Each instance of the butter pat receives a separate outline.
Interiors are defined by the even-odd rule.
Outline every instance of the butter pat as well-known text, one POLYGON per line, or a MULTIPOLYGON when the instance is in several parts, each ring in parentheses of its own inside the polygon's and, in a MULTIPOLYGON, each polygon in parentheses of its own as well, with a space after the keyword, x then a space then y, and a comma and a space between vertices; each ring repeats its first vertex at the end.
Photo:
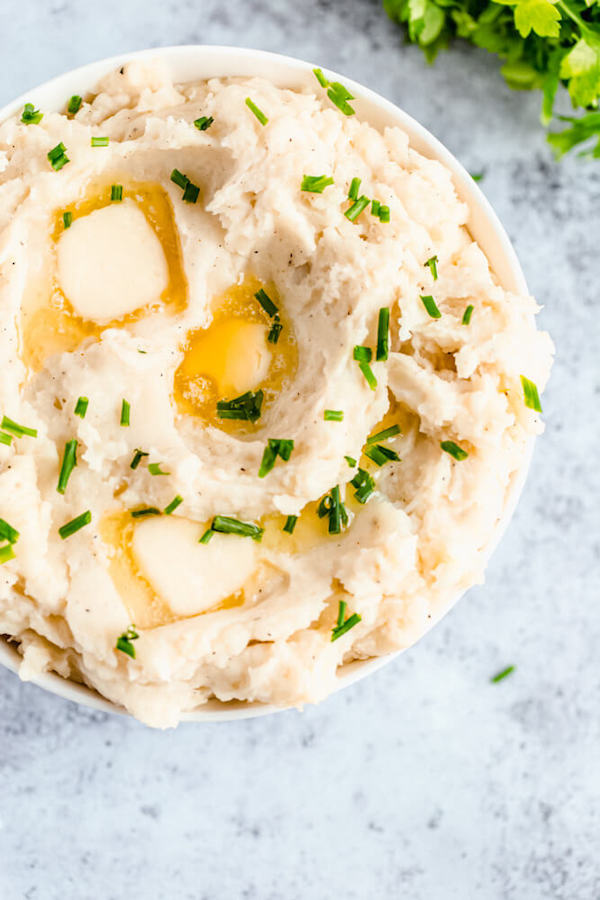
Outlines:
POLYGON ((132 200, 127 200, 101 208, 74 220, 72 224, 60 237, 57 247, 58 277, 61 288, 74 310, 80 317, 104 324, 133 312, 142 307, 158 302, 168 283, 168 268, 161 243, 142 212, 132 200))

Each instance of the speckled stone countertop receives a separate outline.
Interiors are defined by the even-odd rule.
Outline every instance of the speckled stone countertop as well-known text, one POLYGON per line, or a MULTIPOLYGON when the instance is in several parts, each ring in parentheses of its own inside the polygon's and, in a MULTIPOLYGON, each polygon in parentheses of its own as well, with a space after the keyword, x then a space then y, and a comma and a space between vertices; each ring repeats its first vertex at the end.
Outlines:
POLYGON ((2 102, 66 69, 115 53, 151 46, 198 42, 244 45, 300 56, 343 72, 392 99, 433 131, 472 171, 486 170, 483 187, 514 240, 532 291, 545 307, 540 320, 557 342, 557 360, 544 404, 547 431, 537 445, 532 471, 515 518, 490 566, 486 585, 473 590, 430 636, 383 670, 317 708, 224 725, 185 725, 169 733, 154 732, 130 720, 77 708, 1 670, 0 767, 0 896, 5 900, 155 900, 309 900, 391 898, 423 900, 600 900, 600 686, 598 401, 600 390, 598 290, 600 163, 553 162, 537 121, 538 97, 509 92, 488 55, 459 46, 428 68, 417 51, 406 47, 376 0, 187 0, 106 0, 101 4, 61 0, 1 0, 2 102), (511 678, 492 686, 489 677, 510 662, 518 668, 511 678))

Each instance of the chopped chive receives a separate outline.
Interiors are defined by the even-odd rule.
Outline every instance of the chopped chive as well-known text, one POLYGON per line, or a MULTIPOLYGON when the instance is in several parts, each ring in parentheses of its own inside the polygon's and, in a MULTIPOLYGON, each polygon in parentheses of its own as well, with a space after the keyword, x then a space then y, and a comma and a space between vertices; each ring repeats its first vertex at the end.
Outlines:
POLYGON ((91 136, 91 147, 105 147, 109 145, 109 137, 105 136, 91 136))
POLYGON ((368 362, 363 361, 359 362, 359 367, 365 378, 370 388, 374 391, 377 386, 377 380, 368 362))
POLYGON ((326 409, 324 412, 324 421, 343 421, 344 416, 344 412, 342 410, 338 410, 326 409))
POLYGON ((349 466, 352 467, 352 468, 356 466, 357 462, 357 460, 349 455, 345 455, 344 458, 349 466))
POLYGON ((363 451, 364 455, 376 463, 377 466, 381 466, 390 461, 397 461, 400 459, 399 455, 395 451, 380 444, 367 444, 363 451))
POLYGON ((262 389, 254 393, 249 391, 231 400, 222 400, 217 402, 217 417, 224 419, 233 419, 250 421, 254 423, 260 418, 263 399, 264 395, 262 389))
POLYGON ((353 359, 360 362, 370 362, 372 358, 372 350, 365 346, 355 345, 353 352, 353 359))
POLYGON ((21 123, 29 125, 30 124, 39 124, 43 117, 43 113, 36 109, 32 103, 25 103, 21 117, 21 123))
POLYGON ((187 177, 177 169, 173 169, 170 176, 170 180, 178 186, 184 190, 189 180, 187 177))
POLYGON ((271 317, 275 316, 278 312, 278 308, 262 287, 261 289, 254 294, 255 299, 259 302, 264 311, 271 317))
POLYGON ((467 458, 469 454, 457 444, 450 440, 441 441, 440 443, 441 448, 456 460, 461 461, 467 458))
POLYGON ((293 515, 288 515, 285 523, 283 527, 283 531, 287 533, 292 534, 296 526, 297 521, 299 516, 293 515))
POLYGON ((354 177, 351 182, 351 184, 348 193, 348 199, 355 201, 359 199, 359 192, 361 183, 361 179, 357 177, 354 177))
POLYGON ((9 561, 15 558, 15 555, 12 543, 8 543, 0 548, 0 565, 4 564, 9 561))
POLYGON ((74 414, 78 416, 82 419, 85 418, 87 411, 89 403, 89 399, 84 396, 80 396, 77 401, 74 410, 74 414))
POLYGON ((138 467, 143 457, 149 456, 149 453, 136 448, 134 455, 130 464, 130 468, 134 470, 138 467))
POLYGON ((165 507, 164 512, 166 515, 170 515, 183 503, 183 499, 180 495, 176 495, 170 503, 165 507))
POLYGON ((400 427, 396 424, 395 424, 367 438, 366 443, 368 445, 376 443, 397 435, 401 433, 400 427))
POLYGON ((385 223, 390 223, 390 211, 389 206, 385 205, 381 205, 379 211, 379 216, 380 222, 385 223))
POLYGON ((515 671, 515 665, 509 665, 504 669, 499 672, 490 679, 490 683, 497 683, 504 679, 515 671))
POLYGON ((471 320, 472 314, 474 309, 473 305, 469 304, 466 308, 463 315, 462 320, 462 325, 469 325, 471 320))
POLYGON ((65 524, 58 529, 59 535, 63 540, 69 537, 90 523, 92 519, 91 512, 88 510, 65 524))
POLYGON ((352 115, 356 112, 347 101, 355 99, 353 95, 339 82, 329 82, 329 85, 327 89, 327 95, 332 102, 337 106, 344 115, 348 116, 352 115))
POLYGON ((294 447, 294 441, 290 439, 268 439, 267 445, 264 450, 262 459, 258 474, 260 478, 265 477, 274 467, 277 457, 280 456, 283 461, 288 462, 294 447))
POLYGON ((523 389, 524 399, 525 405, 529 408, 540 413, 542 412, 542 408, 537 387, 535 383, 522 375, 520 376, 523 389))
POLYGON ((214 532, 212 528, 208 528, 203 534, 199 540, 199 543, 203 544, 207 544, 210 540, 215 532, 214 532))
POLYGON ((150 463, 148 466, 149 473, 153 476, 164 476, 169 475, 172 473, 161 470, 161 463, 150 463))
POLYGON ((72 95, 68 102, 67 111, 69 115, 74 115, 78 112, 81 107, 82 103, 82 97, 78 95, 72 95))
POLYGON ((268 342, 273 344, 277 344, 279 339, 280 334, 283 328, 283 325, 280 320, 277 314, 274 319, 268 334, 267 338, 268 342))
POLYGON ((207 130, 214 122, 214 118, 212 117, 203 116, 193 121, 195 126, 198 130, 203 131, 207 130))
POLYGON ((379 217, 381 205, 380 201, 373 199, 371 203, 371 214, 375 216, 379 217))
POLYGON ((12 544, 12 543, 16 543, 19 537, 20 533, 4 519, 0 518, 0 540, 4 541, 5 540, 12 544))
POLYGON ((420 298, 426 310, 430 317, 436 319, 441 318, 441 313, 436 304, 434 298, 430 295, 421 295, 420 298))
POLYGON ((70 475, 77 464, 76 454, 78 443, 75 439, 66 442, 57 486, 57 492, 64 495, 70 475))
POLYGON ((62 142, 61 142, 47 153, 47 157, 52 167, 55 171, 59 171, 62 167, 70 161, 66 154, 66 148, 62 142))
POLYGON ((437 255, 432 255, 423 265, 429 267, 434 281, 438 279, 438 274, 437 267, 438 259, 437 255))
POLYGON ((184 189, 182 197, 183 201, 190 203, 196 203, 199 195, 199 187, 194 184, 189 180, 184 189))
POLYGON ((334 179, 325 175, 316 176, 304 175, 301 184, 301 191, 317 193, 322 193, 327 186, 334 184, 334 179))
POLYGON ((155 507, 145 507, 130 511, 133 518, 142 518, 153 515, 159 515, 161 514, 159 509, 155 507))
POLYGON ((110 198, 111 202, 121 202, 123 198, 123 189, 122 185, 118 184, 112 184, 111 189, 110 198))
POLYGON ((339 628, 343 623, 345 618, 345 614, 347 606, 347 602, 340 600, 338 608, 338 615, 336 625, 339 628))
POLYGON ((472 178, 475 182, 480 182, 484 177, 485 173, 482 171, 483 172, 475 173, 470 173, 472 178))
POLYGON ((244 100, 247 106, 255 116, 261 124, 263 127, 268 123, 268 119, 266 115, 253 102, 249 96, 244 100))
POLYGON ((4 415, 0 426, 1 428, 19 438, 24 436, 37 437, 38 433, 36 429, 29 428, 21 425, 4 415))
POLYGON ((7 433, 3 431, 0 431, 0 444, 7 445, 5 446, 10 446, 12 442, 12 435, 7 433))
POLYGON ((313 68, 313 72, 319 83, 323 87, 327 87, 329 84, 329 82, 320 68, 313 68))
POLYGON ((65 211, 62 215, 63 224, 64 230, 70 227, 72 223, 72 211, 65 211))
POLYGON ((340 489, 338 484, 331 491, 323 497, 318 505, 316 512, 320 519, 328 516, 328 530, 330 534, 340 534, 342 526, 346 526, 348 522, 348 516, 344 505, 340 497, 340 489))
POLYGON ((361 615, 354 613, 340 625, 337 625, 332 631, 331 641, 333 642, 344 635, 361 621, 361 615))
POLYGON ((373 493, 376 486, 373 477, 364 469, 359 467, 358 471, 350 483, 356 489, 354 495, 355 498, 359 503, 364 504, 373 493))
POLYGON ((122 402, 121 412, 120 419, 120 425, 125 427, 130 426, 130 404, 127 400, 123 399, 122 402))
POLYGON ((378 321, 376 360, 379 361, 387 361, 389 353, 389 328, 390 312, 389 308, 385 307, 379 310, 378 321))
POLYGON ((363 211, 369 204, 369 199, 364 195, 352 203, 352 204, 344 213, 345 217, 354 222, 363 211))
POLYGON ((211 527, 212 531, 223 533, 249 537, 256 541, 260 542, 264 531, 263 528, 252 523, 246 523, 231 517, 218 515, 214 517, 211 527))
POLYGON ((139 639, 139 635, 136 631, 134 626, 130 626, 117 640, 115 647, 118 650, 126 654, 135 660, 136 656, 135 648, 132 641, 139 639))

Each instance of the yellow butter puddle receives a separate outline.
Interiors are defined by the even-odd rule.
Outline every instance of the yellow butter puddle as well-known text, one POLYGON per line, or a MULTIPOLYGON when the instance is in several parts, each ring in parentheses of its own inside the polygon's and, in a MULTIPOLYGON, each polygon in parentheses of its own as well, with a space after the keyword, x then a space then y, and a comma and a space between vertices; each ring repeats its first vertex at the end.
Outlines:
MULTIPOLYGON (((168 267, 168 283, 157 304, 139 309, 121 318, 102 325, 75 314, 57 281, 55 251, 51 253, 47 264, 25 291, 22 307, 19 331, 20 353, 22 360, 32 372, 42 368, 46 359, 57 352, 74 352, 85 339, 98 339, 107 328, 124 327, 137 321, 150 313, 176 314, 184 309, 187 301, 187 284, 184 273, 179 235, 174 219, 171 203, 165 190, 159 184, 130 182, 123 180, 123 197, 132 200, 142 212, 161 243, 168 267)), ((70 212, 73 220, 110 205, 111 184, 120 181, 115 177, 109 182, 96 183, 87 191, 85 196, 54 213, 49 226, 53 249, 64 231, 63 212, 70 212)))

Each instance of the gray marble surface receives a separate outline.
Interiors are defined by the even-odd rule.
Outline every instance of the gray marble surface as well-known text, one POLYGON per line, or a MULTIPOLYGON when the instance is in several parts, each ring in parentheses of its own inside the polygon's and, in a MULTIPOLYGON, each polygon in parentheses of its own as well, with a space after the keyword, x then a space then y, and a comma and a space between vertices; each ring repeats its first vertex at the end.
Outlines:
POLYGON ((398 103, 428 126, 472 171, 486 169, 484 188, 514 240, 532 290, 545 307, 540 320, 556 339, 557 361, 545 400, 547 431, 537 446, 532 472, 516 516, 489 569, 486 586, 474 589, 427 639, 380 672, 317 708, 232 724, 182 727, 169 733, 153 732, 130 720, 80 709, 0 671, 0 896, 6 900, 118 900, 131 897, 206 900, 328 900, 332 898, 407 898, 413 900, 598 900, 600 896, 600 688, 598 415, 600 322, 597 294, 600 163, 552 162, 537 121, 537 97, 509 92, 487 55, 459 46, 428 68, 416 50, 405 47, 375 0, 105 0, 101 5, 72 0, 0 0, 2 102, 68 68, 115 53, 150 46, 198 42, 246 45, 303 57, 346 73, 398 103), (512 678, 492 687, 489 676, 510 662, 518 667, 512 678))

